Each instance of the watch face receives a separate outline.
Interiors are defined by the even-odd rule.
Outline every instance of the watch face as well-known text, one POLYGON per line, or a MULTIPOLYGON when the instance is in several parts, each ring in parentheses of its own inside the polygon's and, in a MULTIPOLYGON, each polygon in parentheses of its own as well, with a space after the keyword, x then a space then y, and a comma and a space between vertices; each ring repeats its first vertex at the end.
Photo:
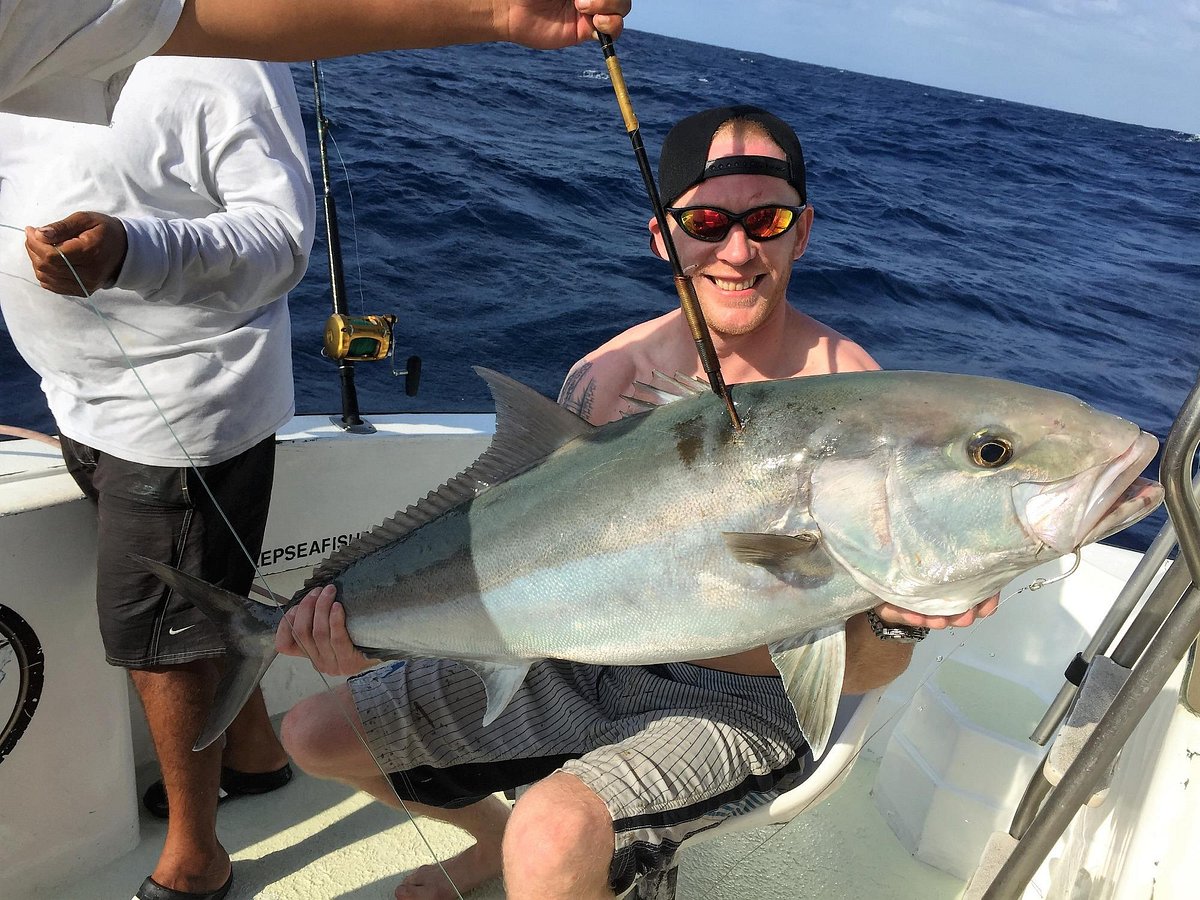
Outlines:
POLYGON ((40 642, 33 630, 20 615, 10 608, 0 605, 0 764, 6 758, 19 741, 36 710, 43 686, 43 654, 40 642))

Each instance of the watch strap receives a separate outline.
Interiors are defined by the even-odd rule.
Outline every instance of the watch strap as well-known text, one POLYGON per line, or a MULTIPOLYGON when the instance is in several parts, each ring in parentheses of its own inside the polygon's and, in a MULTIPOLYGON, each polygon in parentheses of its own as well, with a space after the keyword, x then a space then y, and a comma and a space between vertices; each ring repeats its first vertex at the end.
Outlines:
POLYGON ((905 643, 915 643, 924 639, 929 633, 930 629, 926 627, 913 626, 884 622, 874 610, 869 608, 866 612, 866 618, 875 637, 881 640, 887 640, 905 643))

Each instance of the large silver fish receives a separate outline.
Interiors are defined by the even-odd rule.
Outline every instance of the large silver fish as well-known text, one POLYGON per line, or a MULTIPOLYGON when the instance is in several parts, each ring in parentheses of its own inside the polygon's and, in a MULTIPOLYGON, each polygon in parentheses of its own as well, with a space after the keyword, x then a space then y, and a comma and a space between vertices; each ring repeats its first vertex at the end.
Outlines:
MULTIPOLYGON (((930 615, 963 612, 1020 573, 1134 523, 1161 502, 1161 486, 1138 476, 1155 454, 1159 442, 1140 428, 1061 393, 973 376, 891 371, 856 373, 743 384, 733 390, 745 429, 734 432, 722 402, 705 389, 670 379, 672 391, 690 396, 598 428, 506 376, 480 369, 497 400, 497 432, 487 452, 464 473, 318 566, 304 587, 336 583, 353 642, 370 656, 455 658, 472 667, 487 684, 487 723, 503 710, 533 662, 544 657, 618 665, 706 659, 768 644, 808 741, 818 755, 828 739, 841 689, 845 619, 884 600, 930 615)), ((273 639, 282 610, 235 596, 161 564, 144 562, 168 584, 191 598, 219 624, 229 646, 227 675, 197 747, 221 735, 275 655, 273 639)))

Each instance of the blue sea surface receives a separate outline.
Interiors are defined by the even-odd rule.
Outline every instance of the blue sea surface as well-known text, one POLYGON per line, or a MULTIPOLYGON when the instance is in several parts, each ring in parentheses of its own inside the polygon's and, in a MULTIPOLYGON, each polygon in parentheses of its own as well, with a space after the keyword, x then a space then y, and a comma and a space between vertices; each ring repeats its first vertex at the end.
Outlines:
MULTIPOLYGON (((1200 367, 1194 319, 1200 292, 1200 138, 630 31, 617 44, 645 144, 655 162, 665 132, 677 118, 711 105, 750 101, 792 122, 804 142, 816 219, 809 247, 790 284, 791 301, 864 345, 886 367, 962 372, 1007 378, 1066 391, 1164 438, 1200 367)), ((503 44, 351 57, 322 64, 350 310, 396 314, 398 356, 421 355, 424 372, 418 397, 408 398, 386 363, 359 364, 355 374, 362 413, 491 410, 490 396, 470 366, 494 367, 554 397, 571 363, 619 331, 676 305, 669 268, 648 252, 649 204, 598 47, 591 44, 547 54, 503 44)), ((321 355, 322 326, 330 310, 326 248, 321 236, 307 277, 291 296, 298 411, 339 413, 340 397, 335 365, 321 355)), ((6 338, 0 338, 0 370, 8 387, 0 404, 0 422, 54 430, 36 383, 6 338)), ((294 66, 318 177, 310 68, 294 66)), ((1162 512, 1117 538, 1125 545, 1142 549, 1163 522, 1162 512)))

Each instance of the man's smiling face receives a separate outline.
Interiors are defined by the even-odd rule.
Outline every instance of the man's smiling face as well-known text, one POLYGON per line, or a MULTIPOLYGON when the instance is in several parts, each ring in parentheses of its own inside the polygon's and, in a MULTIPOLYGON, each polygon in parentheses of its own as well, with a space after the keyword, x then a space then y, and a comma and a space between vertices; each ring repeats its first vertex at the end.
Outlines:
MULTIPOLYGON (((689 272, 709 328, 721 334, 738 335, 754 331, 786 301, 786 290, 793 264, 805 250, 812 218, 811 208, 805 208, 790 231, 769 241, 756 241, 748 237, 741 225, 734 225, 720 242, 706 242, 688 236, 673 219, 669 225, 684 272, 689 272)), ((768 204, 799 206, 799 194, 786 180, 765 175, 735 174, 710 178, 692 187, 672 203, 672 207, 711 206, 737 213, 768 204)), ((755 126, 736 123, 723 126, 713 138, 707 159, 711 160, 732 156, 766 156, 785 160, 784 151, 755 126)), ((661 257, 666 255, 658 238, 657 222, 649 223, 661 257)))

